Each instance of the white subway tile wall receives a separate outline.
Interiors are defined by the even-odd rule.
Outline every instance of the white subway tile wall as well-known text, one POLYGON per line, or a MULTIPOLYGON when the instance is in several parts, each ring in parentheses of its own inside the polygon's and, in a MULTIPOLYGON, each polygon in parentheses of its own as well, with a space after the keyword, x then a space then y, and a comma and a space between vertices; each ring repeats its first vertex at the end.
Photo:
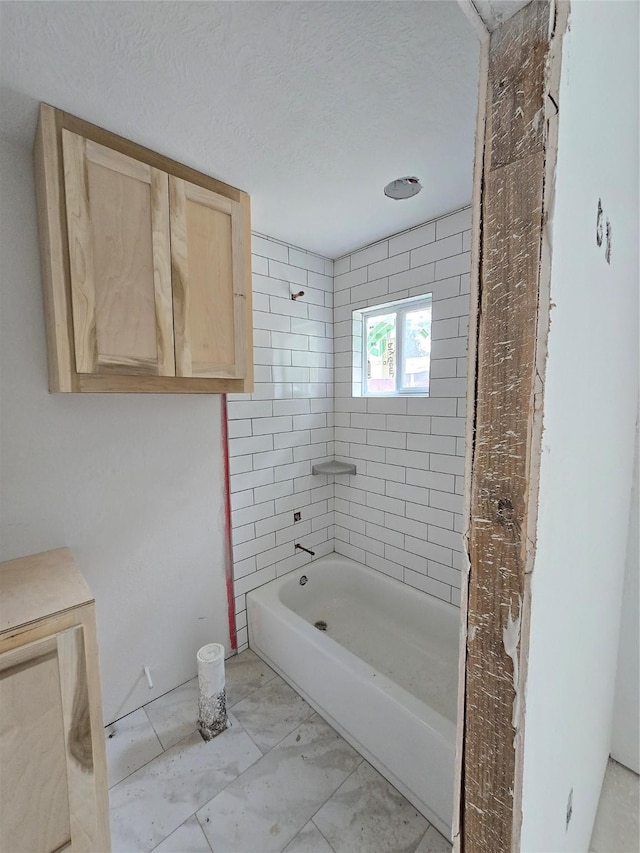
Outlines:
POLYGON ((307 563, 311 557, 293 548, 296 541, 320 555, 334 551, 334 486, 325 475, 311 475, 312 465, 334 457, 333 352, 333 261, 261 235, 253 234, 252 245, 255 393, 228 395, 228 413, 233 552, 233 572, 239 652, 247 647, 246 593, 280 575, 307 563), (304 289, 304 296, 292 301, 291 295, 304 289), (301 519, 294 523, 294 512, 301 512, 301 519))
POLYGON ((371 245, 335 262, 257 233, 252 238, 255 393, 228 396, 228 404, 235 603, 240 651, 247 647, 246 592, 307 563, 309 556, 293 549, 296 541, 322 555, 334 550, 444 600, 459 604, 461 583, 466 361, 469 285, 470 209, 465 209, 371 245), (433 293, 431 392, 429 398, 352 398, 352 310, 425 293, 433 293), (356 463, 358 474, 329 477, 311 474, 312 465, 335 457, 356 463), (290 296, 302 289, 305 296, 293 301, 290 296))
POLYGON ((461 580, 467 328, 469 306, 470 238, 471 216, 469 207, 372 245, 334 262, 335 425, 336 458, 357 464, 357 475, 335 476, 335 550, 441 599, 459 605, 461 580), (366 398, 352 396, 353 352, 351 318, 353 310, 424 293, 433 293, 432 351, 430 397, 366 398))

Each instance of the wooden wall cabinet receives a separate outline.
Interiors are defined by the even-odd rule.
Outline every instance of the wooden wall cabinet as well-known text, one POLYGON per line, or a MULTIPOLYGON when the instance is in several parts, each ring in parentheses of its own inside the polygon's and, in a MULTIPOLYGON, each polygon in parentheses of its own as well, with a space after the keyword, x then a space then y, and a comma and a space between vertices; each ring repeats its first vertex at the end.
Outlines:
POLYGON ((108 853, 110 846, 108 796, 103 720, 93 597, 67 548, 0 563, 0 853, 51 853, 64 850, 73 853, 108 853))
POLYGON ((195 393, 246 392, 253 389, 252 364, 250 217, 249 198, 247 194, 47 105, 41 105, 34 152, 48 346, 50 391, 88 391, 195 393))

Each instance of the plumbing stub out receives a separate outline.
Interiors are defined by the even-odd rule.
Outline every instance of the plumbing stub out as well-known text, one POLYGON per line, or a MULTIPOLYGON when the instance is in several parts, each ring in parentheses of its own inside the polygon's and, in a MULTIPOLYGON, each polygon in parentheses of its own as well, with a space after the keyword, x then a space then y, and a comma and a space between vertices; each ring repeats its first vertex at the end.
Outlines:
POLYGON ((198 729, 204 741, 209 741, 228 728, 228 720, 226 706, 226 695, 224 661, 225 650, 223 644, 213 643, 202 647, 197 654, 199 690, 198 711, 198 729))

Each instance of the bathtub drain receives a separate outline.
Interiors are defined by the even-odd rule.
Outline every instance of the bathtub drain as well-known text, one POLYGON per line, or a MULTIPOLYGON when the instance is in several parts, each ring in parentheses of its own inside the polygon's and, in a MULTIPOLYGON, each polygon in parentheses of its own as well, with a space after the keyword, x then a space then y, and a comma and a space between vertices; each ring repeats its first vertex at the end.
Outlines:
POLYGON ((327 622, 323 620, 319 620, 314 623, 315 627, 321 631, 327 632, 327 622))

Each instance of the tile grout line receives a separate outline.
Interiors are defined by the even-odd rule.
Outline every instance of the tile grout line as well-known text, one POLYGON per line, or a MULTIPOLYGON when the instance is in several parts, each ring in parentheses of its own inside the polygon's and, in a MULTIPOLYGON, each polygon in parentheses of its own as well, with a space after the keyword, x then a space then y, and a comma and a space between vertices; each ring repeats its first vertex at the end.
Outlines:
MULTIPOLYGON (((241 720, 237 720, 237 724, 242 732, 247 735, 248 738, 261 755, 253 762, 241 773, 233 779, 229 780, 211 799, 196 808, 183 822, 180 826, 175 829, 160 842, 161 844, 182 826, 188 820, 194 816, 209 846, 213 852, 206 833, 197 813, 204 808, 230 785, 242 776, 248 770, 260 761, 266 755, 253 740, 240 721, 241 720)), ((193 731, 180 740, 175 746, 181 743, 193 734, 193 731)), ((258 688, 256 691, 263 688, 258 688)))
MULTIPOLYGON (((318 830, 323 836, 329 845, 333 849, 332 845, 331 845, 315 822, 314 818, 318 815, 319 811, 329 802, 341 787, 347 783, 348 781, 357 771, 366 760, 355 747, 351 747, 360 756, 360 760, 357 765, 353 770, 338 786, 319 807, 310 819, 314 824, 318 830)), ((335 731, 332 726, 330 727, 335 731)))
MULTIPOLYGON (((247 736, 251 742, 261 754, 259 758, 258 758, 237 776, 231 780, 218 791, 212 798, 202 805, 197 807, 195 811, 187 817, 183 823, 178 826, 157 845, 155 849, 161 844, 182 826, 186 821, 195 816, 196 819, 206 839, 208 844, 210 845, 203 826, 198 817, 198 811, 204 808, 224 791, 230 785, 235 782, 239 779, 259 762, 263 758, 267 755, 280 744, 288 737, 294 733, 312 717, 316 713, 314 709, 310 708, 311 712, 307 718, 290 732, 281 739, 278 743, 273 745, 267 752, 263 752, 261 748, 257 745, 249 733, 242 724, 242 723, 236 716, 237 723, 240 728, 247 736)), ((263 689, 266 685, 272 681, 277 677, 280 677, 277 673, 274 673, 274 676, 258 688, 254 690, 249 694, 242 699, 235 703, 233 707, 238 704, 245 699, 263 689)), ((191 732, 175 744, 167 749, 171 749, 175 746, 177 746, 193 734, 193 732, 191 732)), ((163 750, 163 753, 169 751, 167 750, 163 750)), ((152 762, 147 762, 144 766, 152 762)), ((281 679, 285 684, 288 683, 281 679)), ((159 756, 154 757, 158 758, 159 756)), ((152 761, 156 759, 152 759, 152 761)))
MULTIPOLYGON (((145 715, 152 729, 153 733, 161 748, 161 752, 139 766, 113 784, 108 786, 108 791, 110 791, 122 782, 129 778, 136 772, 149 764, 156 759, 163 755, 166 751, 145 711, 145 715)), ((122 720, 129 716, 129 714, 119 718, 122 720)), ((140 708, 135 710, 144 710, 144 705, 140 708)), ((106 740, 111 738, 108 734, 105 739, 106 740)), ((114 721, 115 722, 108 725, 110 726, 119 721, 114 721)), ((131 714, 136 712, 132 711, 131 714)))
MULTIPOLYGON (((112 785, 108 789, 109 791, 113 789, 122 782, 129 778, 140 770, 147 766, 162 755, 168 751, 181 743, 197 731, 197 727, 170 746, 165 748, 154 726, 152 721, 146 711, 146 706, 144 705, 139 709, 134 710, 143 710, 158 742, 162 751, 157 755, 145 762, 112 785)), ((226 710, 231 711, 237 704, 260 690, 269 683, 276 677, 280 677, 274 671, 274 675, 270 678, 264 684, 257 688, 256 688, 236 702, 226 710)), ((193 680, 193 678, 170 690, 155 699, 163 698, 162 697, 183 686, 193 680)), ((253 740, 238 719, 238 723, 242 729, 263 755, 265 755, 253 740)), ((119 721, 124 719, 134 713, 136 711, 132 711, 110 724, 105 729, 119 721)), ((152 704, 155 700, 151 700, 147 705, 152 704)), ((238 655, 232 656, 237 657, 238 655)))
MULTIPOLYGON (((239 724, 242 730, 256 747, 261 754, 260 758, 257 759, 244 770, 237 776, 232 780, 231 780, 222 788, 209 800, 204 804, 196 809, 196 811, 191 815, 188 817, 195 815, 198 822, 206 838, 206 833, 198 816, 197 812, 205 808, 214 800, 221 794, 225 791, 227 787, 234 783, 241 778, 244 774, 248 773, 248 771, 255 767, 260 761, 261 759, 265 757, 273 750, 283 742, 286 738, 291 736, 293 734, 303 725, 308 722, 311 717, 313 714, 317 714, 314 709, 310 709, 312 710, 312 713, 301 723, 297 726, 290 732, 281 739, 278 743, 273 746, 266 752, 262 753, 262 751, 258 745, 256 744, 255 743, 251 737, 251 736, 246 730, 240 721, 241 720, 238 720, 238 724, 239 724)), ((290 844, 293 839, 290 839, 287 843, 287 845, 290 844)), ((332 797, 335 792, 335 791, 331 794, 332 797)), ((207 843, 209 843, 208 838, 207 839, 207 843)), ((263 689, 261 688, 263 687, 259 688, 257 689, 263 689)), ((327 722, 325 721, 323 720, 323 722, 327 722)), ((321 716, 320 719, 322 720, 321 716)), ((283 679, 282 679, 283 681, 285 680, 283 679)), ((285 682, 284 682, 285 684, 287 683, 285 682)), ((327 725, 329 725, 328 722, 327 725)), ((337 786, 340 787, 340 786, 341 785, 337 786)), ((282 851, 279 852, 282 853, 282 851)), ((256 692, 258 691, 253 691, 256 692)), ((297 832, 296 835, 298 834, 297 832)), ((296 837, 295 835, 294 838, 296 837)))
MULTIPOLYGON (((156 737, 162 748, 163 753, 167 751, 167 750, 162 742, 161 738, 154 725, 153 722, 149 716, 146 709, 147 706, 142 706, 142 710, 143 710, 148 721, 156 737)), ((167 695, 166 693, 162 695, 167 695)), ((187 683, 189 682, 185 682, 185 684, 187 683)))
POLYGON ((427 828, 424 833, 420 838, 413 852, 414 853, 420 846, 425 838, 427 833, 432 826, 432 825, 429 821, 428 824, 427 828))
MULTIPOLYGON (((205 808, 208 804, 210 802, 227 788, 231 783, 236 781, 241 776, 251 767, 258 763, 267 753, 263 753, 259 746, 255 743, 240 721, 241 720, 237 720, 237 724, 240 728, 242 732, 246 734, 248 738, 251 742, 256 748, 260 754, 260 757, 258 758, 236 777, 228 782, 209 800, 205 803, 195 809, 179 826, 174 829, 159 842, 149 853, 153 853, 153 851, 165 841, 189 820, 193 817, 195 817, 202 832, 210 848, 211 846, 205 832, 203 827, 196 813, 203 808, 205 808)), ((166 749, 163 748, 163 752, 156 756, 152 759, 144 764, 139 768, 131 774, 124 778, 128 778, 136 772, 147 766, 162 755, 169 751, 171 749, 178 746, 195 733, 192 731, 170 747, 166 749)), ((252 693, 256 692, 266 685, 262 685, 260 688, 256 688, 252 693)), ((273 678, 268 680, 270 681, 274 679, 273 678)), ((247 695, 252 695, 251 693, 247 695)), ((246 696, 242 698, 247 698, 246 696)), ((242 699, 238 701, 243 701, 242 699)), ((195 731, 197 734, 197 729, 195 731)), ((115 785, 112 787, 116 787, 115 785)), ((191 681, 192 679, 188 680, 191 681)))
MULTIPOLYGON (((333 731, 339 737, 344 740, 340 734, 325 720, 314 710, 316 709, 311 708, 311 714, 290 732, 286 735, 266 752, 262 754, 260 758, 259 758, 238 775, 235 779, 231 780, 222 788, 206 803, 202 806, 198 808, 195 813, 197 819, 197 811, 198 811, 204 808, 215 799, 230 785, 240 779, 243 775, 247 773, 257 764, 258 764, 261 759, 265 757, 271 752, 279 746, 286 738, 290 737, 300 728, 307 723, 308 723, 311 718, 315 715, 333 731)), ((359 752, 352 747, 356 753, 360 758, 360 760, 354 771, 347 776, 347 779, 344 780, 336 787, 322 804, 319 808, 309 820, 312 820, 315 815, 320 808, 325 805, 325 804, 347 780, 352 774, 361 764, 365 759, 361 756, 359 752)), ((242 729, 253 742, 253 740, 249 734, 239 721, 238 721, 242 729)), ((293 839, 290 839, 287 843, 287 845, 290 844, 293 839)), ((256 744, 256 746, 261 753, 262 751, 256 744)), ((198 821, 200 823, 199 818, 198 821)), ((204 833, 204 827, 203 830, 204 833)))
MULTIPOLYGON (((242 730, 247 736, 249 739, 256 747, 261 754, 260 758, 256 759, 256 761, 252 764, 248 766, 252 767, 255 764, 259 762, 261 758, 262 758, 271 750, 268 750, 265 752, 261 749, 243 725, 241 721, 236 717, 238 724, 242 730)), ((243 774, 241 773, 236 779, 243 774)), ((243 773, 247 771, 245 770, 243 773)), ((240 703, 235 703, 238 704, 240 703)), ((250 768, 245 768, 248 769, 250 768)))
MULTIPOLYGON (((265 751, 256 743, 239 718, 236 717, 235 723, 241 732, 246 735, 250 743, 254 745, 259 755, 249 766, 222 787, 206 802, 198 806, 177 826, 152 848, 153 852, 175 833, 179 831, 186 823, 194 817, 201 832, 205 837, 208 850, 213 850, 203 824, 198 817, 198 812, 206 808, 232 784, 239 780, 259 764, 260 760, 281 745, 283 741, 293 736, 303 726, 308 724, 310 719, 316 716, 320 722, 324 723, 339 739, 344 740, 338 732, 314 709, 306 703, 310 713, 281 739, 265 751)), ((315 821, 315 817, 337 793, 365 763, 372 766, 358 751, 352 747, 355 755, 359 760, 353 769, 328 795, 308 819, 305 824, 311 823, 325 841, 329 849, 335 853, 335 849, 315 821)), ((304 698, 276 673, 271 670, 273 674, 259 687, 252 690, 234 704, 233 709, 244 700, 253 696, 274 682, 277 677, 292 690, 294 694, 304 702, 304 698)), ((193 731, 186 735, 180 740, 165 750, 145 709, 145 715, 151 724, 152 729, 162 748, 160 755, 141 766, 140 770, 162 755, 175 747, 179 747, 182 742, 194 735, 193 731)), ((414 850, 418 848, 428 831, 432 828, 432 824, 427 819, 427 825, 425 831, 420 837, 414 850)), ((294 836, 286 842, 284 849, 305 829, 303 825, 294 836)), ((233 713, 232 707, 229 712, 233 713)))
POLYGON ((161 841, 153 848, 147 853, 153 853, 166 841, 174 834, 180 830, 192 817, 196 817, 196 821, 199 828, 204 838, 210 853, 214 853, 214 852, 202 827, 194 811, 194 813, 187 818, 174 830, 161 841))
MULTIPOLYGON (((377 773, 382 776, 378 770, 361 755, 361 760, 357 766, 352 772, 325 801, 317 810, 310 819, 332 850, 335 851, 331 844, 315 821, 315 818, 322 809, 349 780, 360 768, 363 763, 367 764, 377 773)), ((424 832, 420 837, 414 849, 414 853, 418 848, 424 839, 428 831, 432 828, 441 835, 441 834, 425 816, 399 792, 398 792, 416 812, 426 820, 427 826, 424 832)), ((397 791, 397 789, 387 779, 386 781, 397 791)))
POLYGON ((315 815, 310 819, 310 821, 320 834, 327 844, 333 853, 336 853, 335 849, 333 846, 323 833, 319 826, 315 823, 314 819, 315 815))

